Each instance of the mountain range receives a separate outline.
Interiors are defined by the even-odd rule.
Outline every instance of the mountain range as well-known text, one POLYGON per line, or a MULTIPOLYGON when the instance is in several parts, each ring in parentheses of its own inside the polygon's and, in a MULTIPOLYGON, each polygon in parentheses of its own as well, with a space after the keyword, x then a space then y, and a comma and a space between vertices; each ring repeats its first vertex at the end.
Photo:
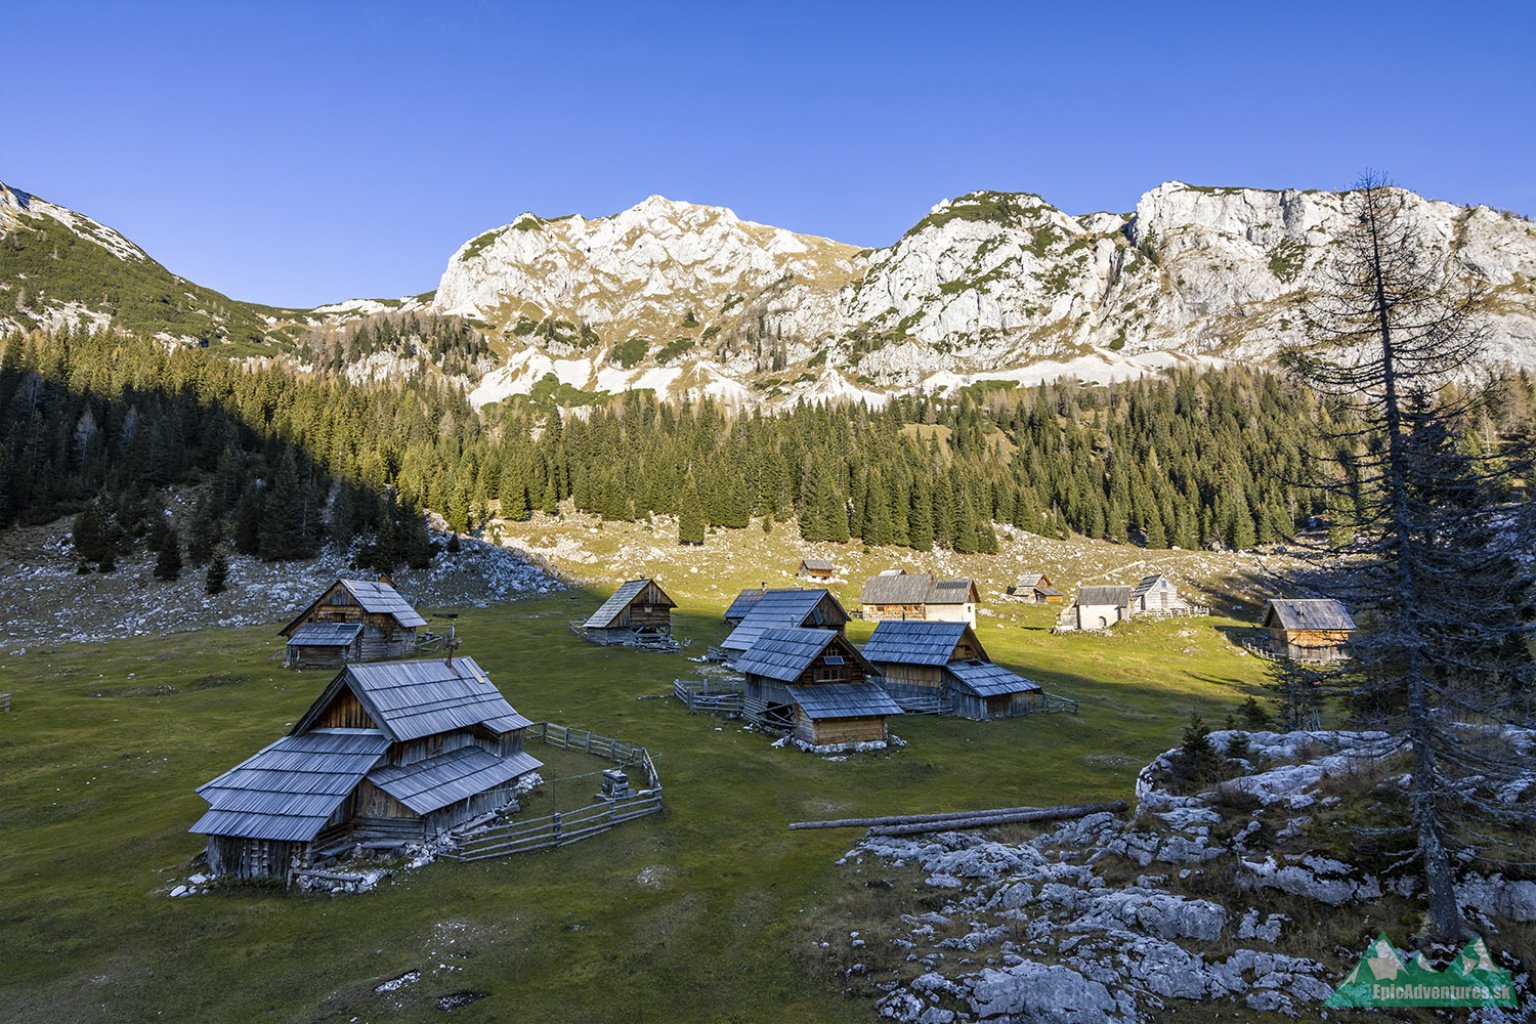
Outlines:
MULTIPOLYGON (((450 258, 435 291, 399 299, 355 299, 301 311, 242 303, 171 274, 125 237, 85 216, 0 184, 0 331, 86 321, 254 353, 282 350, 301 332, 385 314, 413 312, 463 318, 484 332, 497 359, 463 383, 479 405, 551 385, 580 400, 643 387, 674 396, 709 395, 734 404, 881 398, 895 391, 938 390, 985 380, 1029 382, 1066 375, 1101 381, 1183 363, 1263 360, 1298 335, 1300 302, 1323 284, 1323 258, 1350 223, 1343 193, 1205 187, 1169 181, 1143 195, 1132 212, 1068 215, 1032 193, 975 192, 939 203, 892 245, 870 250, 743 220, 729 210, 652 197, 614 216, 544 218, 529 212, 466 242, 450 258)), ((1516 213, 1429 200, 1409 193, 1408 217, 1414 231, 1448 277, 1471 279, 1488 288, 1492 360, 1536 368, 1536 224, 1516 213)))

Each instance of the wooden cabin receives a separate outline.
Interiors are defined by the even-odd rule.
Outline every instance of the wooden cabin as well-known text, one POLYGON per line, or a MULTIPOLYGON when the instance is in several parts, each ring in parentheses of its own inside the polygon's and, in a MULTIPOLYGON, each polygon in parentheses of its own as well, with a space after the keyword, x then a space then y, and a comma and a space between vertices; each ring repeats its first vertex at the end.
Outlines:
POLYGON ((1021 574, 1007 589, 1007 594, 1016 600, 1025 603, 1047 603, 1058 604, 1062 602, 1064 596, 1060 590, 1055 589, 1047 576, 1041 573, 1021 574))
POLYGON ((1270 632, 1270 647, 1274 656, 1310 663, 1332 663, 1348 657, 1347 646, 1356 626, 1346 607, 1336 599, 1273 599, 1266 604, 1261 625, 1270 632))
POLYGON ((860 596, 862 618, 871 621, 940 621, 963 622, 975 626, 979 593, 972 579, 934 579, 929 573, 908 574, 903 570, 886 570, 866 581, 860 596))
POLYGON ((861 652, 881 674, 881 685, 904 710, 932 713, 950 713, 977 720, 1009 717, 1035 712, 1041 689, 1039 685, 993 664, 969 625, 964 623, 883 621, 877 626, 861 652))
POLYGON ((409 657, 417 652, 417 629, 428 624, 383 576, 373 581, 338 579, 278 634, 287 638, 284 663, 288 667, 339 667, 344 664, 409 657))
POLYGON ((797 571, 797 577, 802 579, 820 581, 830 580, 835 574, 836 570, 833 562, 826 559, 806 558, 801 561, 797 571))
POLYGON ((734 626, 740 623, 746 615, 768 589, 765 582, 758 588, 751 588, 741 591, 733 600, 726 610, 723 616, 726 622, 734 626))
POLYGON ((1062 610, 1057 619, 1056 630, 1064 631, 1108 629, 1119 622, 1131 617, 1129 609, 1132 588, 1128 586, 1091 586, 1080 588, 1074 603, 1062 610))
POLYGON ((1145 615, 1155 617, 1189 615, 1192 609, 1188 601, 1181 597, 1176 586, 1165 574, 1158 573, 1144 577, 1132 590, 1128 604, 1128 612, 1131 617, 1145 615))
POLYGON ((876 671, 840 631, 830 629, 792 628, 764 630, 735 666, 745 675, 744 715, 755 724, 786 730, 799 747, 821 753, 883 747, 889 739, 887 720, 902 710, 875 681, 876 671))
POLYGON ((422 842, 512 803, 520 781, 543 765, 523 751, 523 732, 531 723, 515 711, 472 658, 345 666, 287 735, 198 789, 210 808, 189 831, 207 836, 207 859, 212 875, 280 878, 363 842, 378 849, 422 842))
POLYGON ((734 660, 751 648, 766 630, 778 628, 823 628, 841 632, 851 617, 832 593, 824 588, 813 589, 772 589, 764 591, 736 627, 719 645, 720 652, 727 661, 734 660))
POLYGON ((643 578, 624 582, 580 627, 586 638, 600 644, 622 644, 671 639, 670 611, 676 605, 654 580, 643 578))

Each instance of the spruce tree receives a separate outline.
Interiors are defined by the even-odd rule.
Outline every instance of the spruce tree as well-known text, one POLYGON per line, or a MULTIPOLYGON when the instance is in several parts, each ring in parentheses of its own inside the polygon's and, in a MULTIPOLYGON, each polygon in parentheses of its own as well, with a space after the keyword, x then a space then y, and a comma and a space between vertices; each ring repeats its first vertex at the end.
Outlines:
POLYGON ((705 526, 703 509, 697 485, 691 470, 687 476, 679 505, 678 526, 678 544, 683 545, 703 545, 705 540, 705 526))
POLYGON ((229 569, 228 560, 220 546, 214 550, 208 562, 205 577, 205 592, 210 595, 216 595, 226 591, 229 569))
POLYGON ((173 581, 179 578, 182 566, 181 540, 178 531, 170 530, 162 542, 153 572, 154 577, 162 580, 173 581))
POLYGON ((292 449, 284 447, 263 504, 258 535, 258 555, 269 561, 303 557, 306 553, 304 530, 304 498, 292 449))
POLYGON ((189 559, 194 566, 201 566, 208 562, 215 548, 221 540, 221 527, 212 494, 206 489, 199 497, 189 528, 187 552, 189 559))

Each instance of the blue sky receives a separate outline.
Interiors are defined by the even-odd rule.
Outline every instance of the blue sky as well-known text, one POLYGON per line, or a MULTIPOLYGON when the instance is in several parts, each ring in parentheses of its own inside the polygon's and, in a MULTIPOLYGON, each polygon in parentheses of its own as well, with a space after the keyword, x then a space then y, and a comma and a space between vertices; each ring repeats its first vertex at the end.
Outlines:
POLYGON ((1131 209, 1142 192, 1171 177, 1204 184, 1338 188, 1371 167, 1428 196, 1536 213, 1536 3, 854 3, 692 4, 116 3, 10 0, 0 98, 0 180, 87 213, 125 233, 174 271, 242 299, 303 306, 359 295, 402 295, 433 288, 451 252, 465 240, 528 209, 545 215, 613 213, 651 194, 732 207, 740 216, 865 246, 890 244, 937 200, 976 188, 1037 192, 1069 213, 1131 209))

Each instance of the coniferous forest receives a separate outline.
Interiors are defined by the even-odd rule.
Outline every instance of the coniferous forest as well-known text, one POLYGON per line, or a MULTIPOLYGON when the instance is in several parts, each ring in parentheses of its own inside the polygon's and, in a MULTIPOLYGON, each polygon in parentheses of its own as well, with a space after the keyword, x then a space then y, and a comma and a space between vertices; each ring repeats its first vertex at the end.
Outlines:
MULTIPOLYGON (((732 413, 713 403, 664 404, 647 392, 629 393, 572 414, 519 398, 477 412, 443 375, 414 373, 374 383, 349 383, 337 362, 309 370, 278 360, 235 362, 201 349, 171 348, 153 339, 80 333, 11 337, 0 356, 0 527, 71 516, 80 557, 104 568, 139 544, 161 553, 170 543, 200 566, 229 548, 268 559, 307 557, 328 541, 346 547, 360 540, 359 564, 380 569, 424 564, 433 552, 420 510, 436 510, 456 533, 475 530, 494 515, 515 520, 572 506, 613 521, 680 514, 683 542, 703 543, 706 528, 795 521, 805 539, 983 552, 996 550, 995 523, 1059 537, 1074 533, 1155 548, 1246 547, 1286 540, 1311 519, 1330 514, 1323 495, 1305 486, 1316 447, 1348 415, 1273 376, 1246 369, 1188 371, 1105 387, 1064 382, 1025 389, 966 390, 953 400, 902 396, 881 409, 800 406, 780 414, 732 413), (186 537, 165 525, 163 488, 204 482, 186 537)), ((1529 430, 1536 391, 1524 376, 1506 380, 1465 427, 1464 445, 1496 445, 1504 435, 1529 430)), ((445 332, 441 355, 474 359, 484 355, 455 332, 445 332)))

